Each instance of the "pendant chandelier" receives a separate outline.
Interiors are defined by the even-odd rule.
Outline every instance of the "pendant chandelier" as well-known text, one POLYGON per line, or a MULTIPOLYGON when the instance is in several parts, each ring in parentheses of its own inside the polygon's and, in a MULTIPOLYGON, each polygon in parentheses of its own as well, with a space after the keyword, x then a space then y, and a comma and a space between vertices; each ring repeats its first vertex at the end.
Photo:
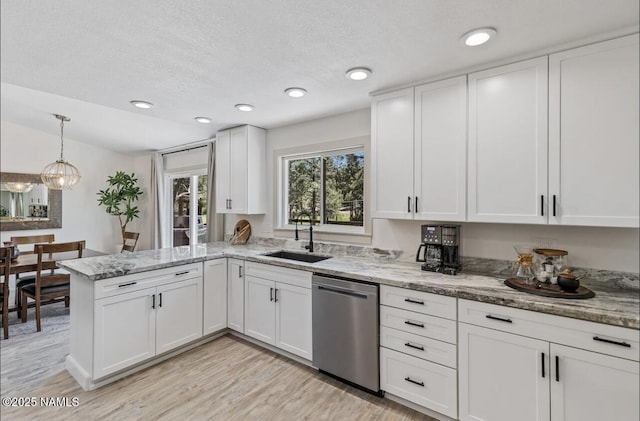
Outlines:
POLYGON ((64 121, 70 121, 70 118, 58 114, 54 114, 55 118, 60 120, 61 142, 61 150, 60 159, 46 166, 41 173, 41 178, 43 182, 49 189, 58 190, 69 190, 74 188, 81 178, 78 169, 73 165, 64 160, 63 153, 63 137, 64 121))
POLYGON ((11 182, 7 182, 6 184, 5 182, 5 186, 10 192, 17 193, 26 193, 30 192, 33 188, 33 186, 31 183, 11 182))

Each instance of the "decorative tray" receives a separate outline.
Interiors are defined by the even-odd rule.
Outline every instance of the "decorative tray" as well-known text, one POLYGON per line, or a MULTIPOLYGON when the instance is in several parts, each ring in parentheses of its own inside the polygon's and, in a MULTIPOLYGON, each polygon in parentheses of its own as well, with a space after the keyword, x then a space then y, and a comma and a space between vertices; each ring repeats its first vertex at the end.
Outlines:
POLYGON ((591 290, 583 286, 579 286, 575 291, 567 291, 563 290, 557 285, 538 282, 532 285, 522 283, 522 282, 514 278, 510 278, 504 281, 504 284, 514 289, 528 293, 541 296, 568 299, 586 299, 595 297, 595 293, 591 290))

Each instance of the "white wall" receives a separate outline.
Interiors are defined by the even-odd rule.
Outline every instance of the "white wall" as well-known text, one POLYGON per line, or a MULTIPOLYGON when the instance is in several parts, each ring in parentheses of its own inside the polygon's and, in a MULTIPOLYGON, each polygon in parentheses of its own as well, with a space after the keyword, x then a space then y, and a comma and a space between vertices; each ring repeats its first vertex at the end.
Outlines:
MULTIPOLYGON (((462 223, 462 255, 467 256, 511 260, 515 260, 516 255, 513 246, 517 244, 528 244, 545 247, 568 250, 568 265, 573 266, 631 272, 639 272, 639 230, 630 228, 578 227, 560 226, 476 223, 462 223)), ((426 221, 408 221, 374 220, 373 242, 372 246, 385 249, 400 249, 405 251, 402 260, 413 261, 420 239, 420 227, 426 221)))
MULTIPOLYGON (((504 224, 464 223, 462 229, 462 254, 467 256, 514 260, 516 255, 512 245, 521 243, 565 249, 569 252, 569 264, 573 266, 633 272, 639 272, 639 230, 637 229, 504 224)), ((266 237, 291 235, 273 229, 274 218, 274 151, 304 145, 314 144, 361 136, 370 136, 370 109, 361 110, 279 128, 267 130, 267 184, 268 210, 265 215, 227 215, 225 225, 225 234, 230 235, 235 221, 246 218, 252 225, 252 235, 266 237)), ((400 249, 404 251, 403 260, 413 261, 420 239, 420 226, 426 221, 400 221, 373 219, 372 226, 371 246, 383 249, 400 249)), ((342 236, 344 242, 362 243, 362 238, 351 238, 342 236)))
MULTIPOLYGON (((12 236, 54 233, 58 242, 67 241, 86 240, 87 248, 112 253, 116 244, 122 243, 118 219, 107 214, 103 207, 98 206, 96 193, 105 187, 107 177, 114 174, 116 170, 131 172, 135 169, 135 158, 76 141, 65 136, 64 145, 64 156, 66 160, 78 167, 82 178, 75 189, 62 192, 62 228, 57 229, 18 231, 2 231, 0 235, 1 241, 6 241, 12 236)), ((60 152, 60 135, 53 135, 2 121, 0 125, 0 167, 3 172, 34 173, 39 174, 44 166, 58 159, 60 152)), ((137 223, 133 221, 126 229, 138 231, 137 223)))

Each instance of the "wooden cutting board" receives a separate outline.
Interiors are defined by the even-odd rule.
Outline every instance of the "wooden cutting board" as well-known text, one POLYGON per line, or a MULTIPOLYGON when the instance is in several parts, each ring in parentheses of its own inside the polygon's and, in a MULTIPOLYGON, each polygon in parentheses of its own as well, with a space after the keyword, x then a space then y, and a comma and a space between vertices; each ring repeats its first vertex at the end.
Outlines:
POLYGON ((239 220, 234 227, 234 233, 230 241, 230 245, 241 245, 246 244, 251 234, 251 227, 249 222, 245 220, 239 220))

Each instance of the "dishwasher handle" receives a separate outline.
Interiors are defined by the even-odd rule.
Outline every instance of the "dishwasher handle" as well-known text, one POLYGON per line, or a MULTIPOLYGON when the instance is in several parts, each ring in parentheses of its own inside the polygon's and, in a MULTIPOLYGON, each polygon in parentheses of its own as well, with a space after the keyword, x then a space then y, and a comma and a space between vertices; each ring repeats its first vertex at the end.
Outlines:
POLYGON ((366 294, 357 292, 350 290, 332 286, 317 285, 318 290, 323 290, 336 293, 355 297, 359 298, 368 299, 368 295, 366 294))

